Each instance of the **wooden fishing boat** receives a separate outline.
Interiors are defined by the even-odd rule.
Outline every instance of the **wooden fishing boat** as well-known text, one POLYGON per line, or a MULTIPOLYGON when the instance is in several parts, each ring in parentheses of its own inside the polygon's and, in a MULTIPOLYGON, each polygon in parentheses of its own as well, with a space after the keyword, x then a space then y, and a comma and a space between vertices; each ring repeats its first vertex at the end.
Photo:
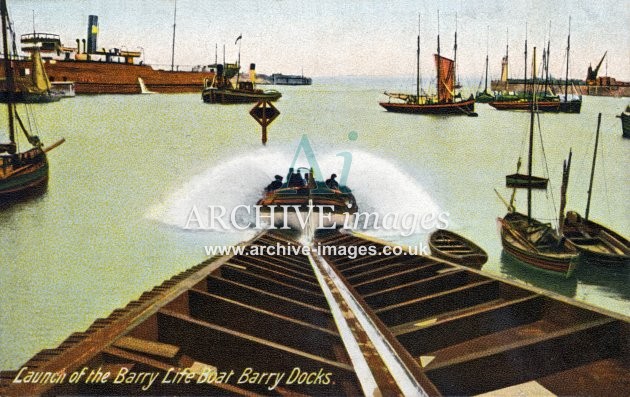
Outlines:
MULTIPOLYGON (((461 94, 456 93, 455 80, 455 69, 456 65, 455 61, 440 55, 440 38, 438 32, 437 43, 437 54, 434 54, 437 74, 437 96, 432 96, 420 93, 420 75, 419 70, 420 48, 420 35, 418 35, 417 42, 417 71, 416 94, 384 93, 389 98, 389 102, 379 102, 379 105, 391 112, 414 114, 441 115, 465 115, 473 117, 478 116, 474 111, 475 98, 472 94, 466 99, 462 99, 461 94), (401 100, 404 102, 391 102, 392 99, 401 100)), ((456 56, 457 42, 455 33, 455 60, 456 56)))
POLYGON ((506 176, 506 187, 515 188, 525 188, 530 187, 533 189, 546 189, 548 184, 548 178, 546 178, 535 176, 530 176, 525 174, 515 173, 506 176))
MULTIPOLYGON (((521 262, 534 268, 569 277, 575 269, 577 261, 577 250, 562 235, 562 231, 557 231, 548 223, 541 222, 532 217, 532 196, 533 184, 528 183, 524 186, 527 190, 527 215, 523 214, 516 211, 513 205, 515 194, 512 195, 512 200, 507 204, 508 212, 504 217, 498 219, 503 250, 521 262)), ((559 228, 562 229, 566 200, 566 190, 568 183, 571 160, 571 153, 568 160, 564 162, 562 181, 559 223, 559 228)), ((530 110, 528 163, 527 177, 532 179, 533 154, 534 120, 536 104, 532 103, 530 110)), ((536 48, 534 48, 534 59, 536 54, 536 48)))
POLYGON ((488 31, 487 34, 487 49, 486 54, 485 77, 485 84, 483 92, 477 92, 474 100, 478 103, 488 103, 494 100, 494 94, 488 91, 488 69, 489 65, 488 48, 488 31))
POLYGON ((565 219, 564 228, 564 235, 567 239, 578 251, 580 255, 580 259, 589 264, 607 266, 619 270, 625 270, 630 267, 630 241, 618 233, 607 227, 588 219, 583 218, 576 211, 568 211, 565 219))
MULTIPOLYGON (((49 169, 46 152, 63 143, 63 139, 46 149, 38 136, 29 133, 19 116, 15 104, 17 100, 13 98, 16 91, 12 63, 9 57, 4 57, 4 65, 7 100, 6 104, 8 116, 8 127, 9 143, 0 143, 0 196, 3 200, 24 197, 41 190, 48 183, 49 169), (18 151, 17 128, 17 124, 31 147, 23 151, 18 151)), ((0 4, 2 23, 2 32, 3 50, 5 54, 9 53, 8 37, 10 24, 7 7, 6 0, 2 0, 0 4)))
POLYGON ((296 170, 290 168, 285 183, 274 182, 267 187, 264 197, 259 200, 257 204, 261 206, 261 212, 268 216, 274 215, 274 226, 281 227, 288 226, 297 230, 304 229, 309 220, 316 223, 317 228, 341 227, 345 224, 351 224, 357 211, 356 201, 350 189, 345 186, 339 186, 336 181, 331 181, 316 180, 313 170, 302 167, 296 170), (280 187, 272 185, 278 183, 280 187))
POLYGON ((567 277, 572 275, 577 265, 577 251, 566 239, 562 239, 556 231, 550 224, 541 222, 534 219, 528 219, 527 215, 516 212, 512 212, 498 219, 501 230, 501 241, 504 250, 521 262, 540 270, 544 270, 567 277))
MULTIPOLYGON (((569 32, 567 40, 566 57, 565 83, 564 88, 564 95, 560 102, 560 112, 567 113, 580 113, 581 109, 582 101, 582 96, 578 94, 579 95, 574 95, 570 98, 568 93, 569 85, 569 80, 568 76, 570 56, 570 35, 571 21, 569 18, 569 32)), ((573 85, 571 89, 574 89, 573 85)))
MULTIPOLYGON (((488 104, 498 110, 511 110, 528 111, 532 105, 532 101, 529 97, 525 97, 514 100, 505 100, 501 97, 497 97, 488 104)), ((541 101, 536 101, 537 112, 560 112, 560 103, 559 98, 555 100, 541 101)))
POLYGON ((204 88, 202 92, 202 98, 205 103, 233 104, 244 103, 251 103, 261 101, 275 101, 281 98, 282 94, 276 90, 263 90, 255 88, 255 64, 250 64, 250 81, 237 81, 233 83, 228 76, 221 75, 222 68, 219 69, 219 74, 211 79, 204 80, 204 88))
MULTIPOLYGON (((532 71, 531 80, 528 80, 527 72, 528 56, 528 46, 526 37, 525 41, 524 62, 525 66, 524 71, 524 90, 517 93, 504 93, 498 95, 488 104, 498 110, 529 111, 535 103, 537 112, 560 112, 560 99, 558 96, 548 92, 548 77, 546 80, 545 88, 542 92, 534 93, 534 87, 537 83, 536 78, 535 71, 532 71)), ((505 55, 503 69, 501 78, 507 78, 507 54, 505 55)), ((548 76, 548 71, 545 52, 543 52, 543 71, 546 67, 548 76)))
POLYGON ((13 64, 11 70, 14 75, 12 83, 12 87, 13 92, 9 93, 8 85, 9 83, 7 79, 0 80, 0 102, 5 103, 9 101, 16 103, 41 103, 54 102, 59 100, 63 97, 57 92, 52 90, 52 86, 45 69, 39 50, 34 50, 31 57, 31 62, 27 65, 18 63, 10 56, 10 60, 13 64))
POLYGON ((443 229, 438 229, 430 235, 428 243, 433 256, 459 264, 474 268, 479 269, 487 262, 488 256, 486 252, 472 241, 454 232, 443 229))
POLYGON ((568 240, 580 253, 580 259, 589 264, 606 266, 618 270, 630 269, 630 242, 620 234, 608 228, 589 219, 590 209, 598 147, 601 121, 601 112, 598 116, 598 120, 593 158, 588 193, 585 217, 580 216, 576 211, 569 211, 564 221, 563 229, 564 235, 568 240))

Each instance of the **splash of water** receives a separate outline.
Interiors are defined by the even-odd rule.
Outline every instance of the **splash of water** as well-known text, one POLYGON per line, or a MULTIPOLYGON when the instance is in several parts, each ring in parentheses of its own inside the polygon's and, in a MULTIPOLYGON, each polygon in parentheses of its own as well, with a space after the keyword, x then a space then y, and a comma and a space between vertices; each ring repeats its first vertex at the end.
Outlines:
MULTIPOLYGON (((209 211, 208 206, 221 206, 226 208, 228 216, 232 209, 240 205, 252 206, 262 197, 265 186, 272 181, 275 174, 286 175, 294 154, 291 148, 259 148, 245 155, 229 159, 202 172, 173 192, 162 202, 152 207, 146 216, 162 223, 184 229, 191 213, 192 208, 196 207, 201 219, 207 219, 209 211)), ((357 201, 360 212, 377 213, 381 217, 388 213, 403 215, 407 214, 438 214, 441 210, 428 193, 419 184, 416 179, 385 159, 363 151, 353 150, 348 183, 357 201)), ((325 179, 332 173, 340 174, 344 159, 332 151, 315 154, 324 176, 315 176, 319 179, 325 179)), ((362 232, 380 236, 400 234, 397 230, 375 230, 371 225, 362 232)), ((252 217, 239 217, 239 224, 256 221, 252 217)), ((295 166, 309 166, 306 162, 295 166)), ((228 229, 227 232, 240 231, 235 229, 228 229)))

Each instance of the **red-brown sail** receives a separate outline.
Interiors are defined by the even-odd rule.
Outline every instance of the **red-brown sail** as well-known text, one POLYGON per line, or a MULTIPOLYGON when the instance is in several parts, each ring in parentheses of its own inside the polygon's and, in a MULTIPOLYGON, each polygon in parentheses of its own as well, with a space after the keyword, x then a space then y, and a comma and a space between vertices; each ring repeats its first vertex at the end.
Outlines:
POLYGON ((436 65, 438 71, 439 81, 437 85, 438 89, 438 100, 440 103, 447 102, 453 102, 454 94, 454 61, 450 59, 434 54, 436 65))

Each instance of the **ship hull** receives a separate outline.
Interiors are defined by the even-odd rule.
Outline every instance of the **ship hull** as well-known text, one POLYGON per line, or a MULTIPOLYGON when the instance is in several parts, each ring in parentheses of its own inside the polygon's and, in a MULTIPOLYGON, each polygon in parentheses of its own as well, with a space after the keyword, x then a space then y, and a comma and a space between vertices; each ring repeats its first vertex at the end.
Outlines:
MULTIPOLYGON (((0 170, 0 198, 7 199, 26 197, 45 188, 48 181, 49 167, 44 153, 42 158, 41 156, 38 161, 19 166, 5 165, 6 158, 3 159, 0 170)), ((34 154, 38 152, 38 148, 31 151, 34 154)))
POLYGON ((620 116, 622 124, 622 136, 625 138, 630 138, 630 114, 624 113, 623 112, 620 116))
MULTIPOLYGON (((589 84, 583 83, 573 83, 569 89, 579 95, 600 96, 623 97, 630 97, 630 83, 605 85, 589 84)), ((526 91, 522 80, 508 81, 509 82, 495 80, 491 82, 491 89, 494 91, 500 91, 521 92, 526 91)), ((564 82, 552 85, 553 92, 564 92, 564 82)))
MULTIPOLYGON (((527 111, 531 110, 532 105, 531 101, 515 100, 517 101, 493 101, 488 104, 498 110, 508 110, 527 111)), ((545 112, 560 112, 560 101, 540 101, 536 103, 536 107, 538 111, 545 112)))
MULTIPOLYGON (((70 60, 56 61, 46 60, 45 65, 47 74, 51 82, 62 81, 71 81, 75 83, 75 94, 141 94, 141 88, 138 82, 138 78, 142 79, 149 90, 161 93, 175 93, 198 92, 202 90, 204 79, 211 79, 215 76, 213 72, 191 71, 172 71, 156 69, 148 65, 131 64, 112 62, 84 61, 76 61, 70 60)), ((17 61, 18 67, 28 68, 30 64, 29 60, 17 61)), ((0 66, 1 74, 4 68, 0 66)))
MULTIPOLYGON (((555 247, 540 249, 532 249, 531 242, 522 243, 529 240, 525 234, 520 232, 523 222, 527 222, 527 216, 517 213, 509 213, 503 218, 498 220, 501 231, 501 240, 504 252, 515 258, 521 263, 530 267, 553 274, 568 277, 572 276, 577 264, 577 251, 564 240, 559 240, 555 247)), ((541 223, 532 219, 533 225, 541 223)))
POLYGON ((487 91, 483 91, 485 92, 478 93, 475 99, 476 103, 487 103, 492 102, 495 98, 493 94, 487 92, 487 91))
POLYGON ((452 103, 430 104, 413 104, 405 103, 383 102, 378 103, 389 112, 405 113, 412 114, 443 115, 469 115, 473 113, 475 101, 474 99, 468 99, 470 100, 452 103))
POLYGON ((55 102, 60 100, 62 96, 55 93, 47 93, 49 92, 42 93, 16 92, 10 99, 8 92, 4 91, 0 91, 0 103, 44 103, 55 102))
POLYGON ((580 98, 579 100, 561 101, 559 111, 563 113, 580 113, 581 111, 582 100, 580 98))
POLYGON ((281 93, 276 91, 270 92, 252 92, 236 90, 208 88, 203 90, 202 95, 203 101, 207 103, 232 104, 247 103, 254 103, 262 100, 275 101, 281 97, 281 93))
POLYGON ((580 260, 586 264, 607 267, 614 270, 630 270, 630 243, 626 238, 612 230, 598 223, 583 218, 578 214, 572 211, 567 214, 564 223, 564 235, 568 240, 578 251, 580 255, 580 260))

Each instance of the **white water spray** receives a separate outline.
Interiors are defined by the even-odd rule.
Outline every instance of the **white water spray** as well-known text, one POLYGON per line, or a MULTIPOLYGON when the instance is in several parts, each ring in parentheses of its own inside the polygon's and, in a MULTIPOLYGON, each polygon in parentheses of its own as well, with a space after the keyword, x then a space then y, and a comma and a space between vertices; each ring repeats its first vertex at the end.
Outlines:
MULTIPOLYGON (((194 206, 202 219, 208 219, 208 206, 225 207, 228 214, 239 205, 252 206, 263 196, 265 186, 273 180, 273 175, 278 174, 285 177, 294 154, 294 148, 279 149, 261 148, 242 156, 228 159, 193 177, 186 183, 148 211, 147 217, 169 225, 184 229, 194 206)), ((347 182, 357 201, 360 212, 376 213, 382 216, 389 213, 398 214, 402 217, 406 214, 421 216, 428 214, 439 214, 441 210, 431 197, 418 183, 416 179, 385 159, 363 151, 353 150, 352 155, 352 162, 347 182)), ((340 174, 344 160, 334 151, 316 152, 318 162, 324 175, 315 177, 320 180, 326 179, 333 173, 340 174)), ((396 230, 374 230, 370 224, 363 232, 379 236, 401 234, 396 230)), ((245 214, 238 220, 239 224, 251 223, 255 224, 254 214, 249 215, 245 214)), ((309 166, 305 158, 295 166, 309 166)), ((236 229, 228 229, 223 232, 242 232, 236 229)))

